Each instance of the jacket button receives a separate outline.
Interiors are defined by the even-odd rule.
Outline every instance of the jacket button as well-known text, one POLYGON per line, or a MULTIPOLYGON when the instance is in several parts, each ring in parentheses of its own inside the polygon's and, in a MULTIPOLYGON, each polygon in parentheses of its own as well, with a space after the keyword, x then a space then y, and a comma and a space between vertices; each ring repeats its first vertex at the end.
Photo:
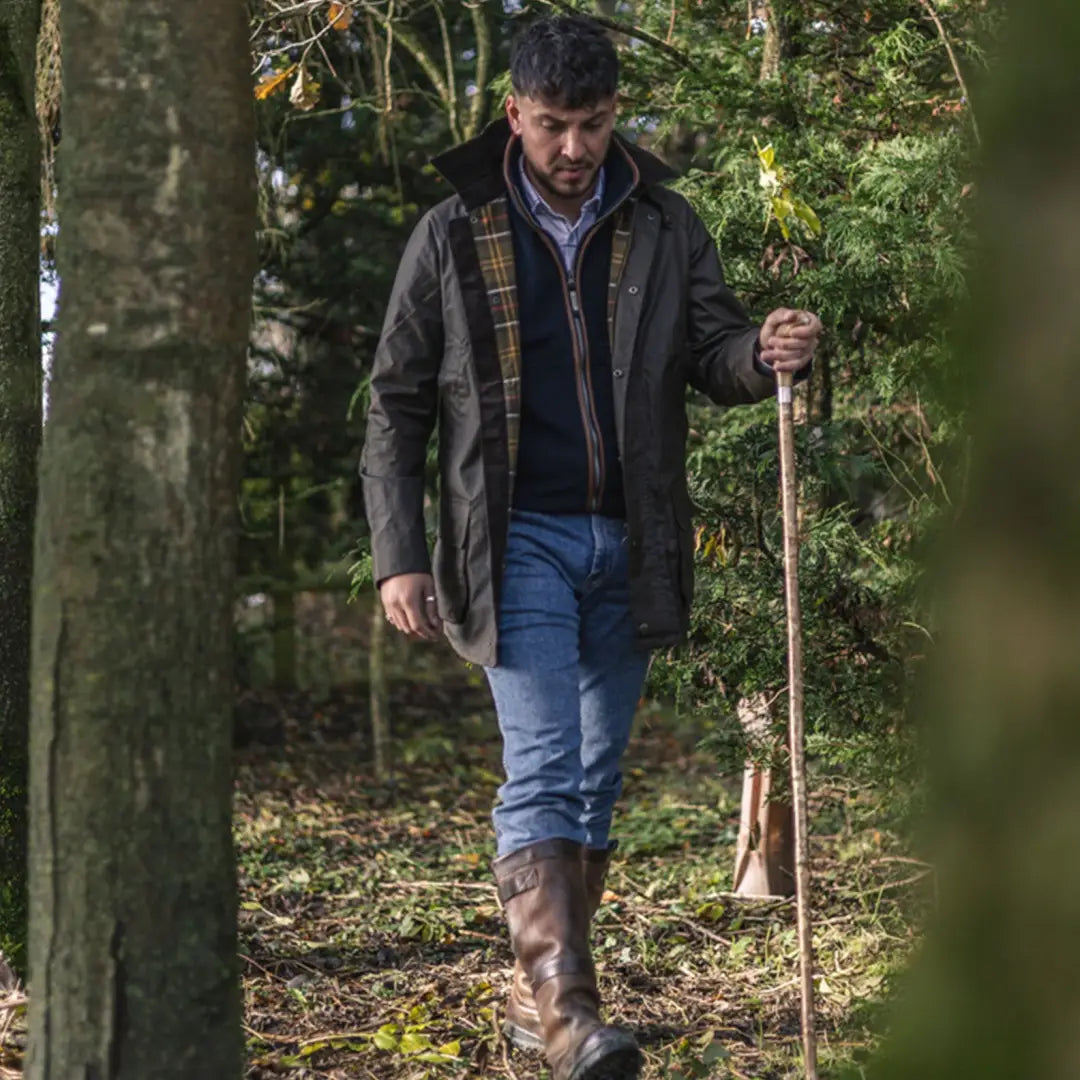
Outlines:
POLYGON ((623 369, 617 368, 613 370, 613 375, 617 378, 623 377, 624 373, 623 369))
POLYGON ((639 287, 635 285, 631 285, 628 290, 630 295, 636 295, 639 291, 639 287))
POLYGON ((638 630, 643 633, 648 631, 649 627, 649 624, 645 622, 638 624, 638 630))

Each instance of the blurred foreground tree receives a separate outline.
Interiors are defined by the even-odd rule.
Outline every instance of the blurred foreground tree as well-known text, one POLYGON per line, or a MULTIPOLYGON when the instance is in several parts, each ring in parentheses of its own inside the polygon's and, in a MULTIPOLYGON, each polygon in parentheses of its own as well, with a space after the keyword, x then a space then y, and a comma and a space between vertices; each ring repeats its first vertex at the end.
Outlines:
POLYGON ((1080 137, 1073 112, 1080 95, 1080 9, 1073 0, 1051 0, 1038 6, 1015 0, 1009 24, 1007 59, 996 72, 995 95, 984 121, 988 156, 981 185, 981 237, 970 323, 961 351, 962 372, 974 392, 973 461, 967 498, 935 588, 943 625, 926 712, 940 865, 940 911, 911 995, 910 1015, 881 1077, 1071 1080, 1080 1074, 1080 818, 1080 671, 1080 432, 1073 396, 1080 374, 1080 137))
POLYGON ((0 0, 0 951, 16 969, 23 969, 26 931, 27 747, 29 724, 31 574, 37 459, 41 428, 41 358, 38 300, 38 270, 40 193, 38 136, 34 104, 34 79, 39 0, 0 0))
POLYGON ((103 1080, 237 1080, 242 1068, 231 803, 232 608, 241 411, 254 265, 254 135, 244 9, 203 0, 103 0, 61 5, 65 132, 60 150, 59 331, 41 470, 34 581, 31 747, 30 1080, 93 1077, 103 1080))

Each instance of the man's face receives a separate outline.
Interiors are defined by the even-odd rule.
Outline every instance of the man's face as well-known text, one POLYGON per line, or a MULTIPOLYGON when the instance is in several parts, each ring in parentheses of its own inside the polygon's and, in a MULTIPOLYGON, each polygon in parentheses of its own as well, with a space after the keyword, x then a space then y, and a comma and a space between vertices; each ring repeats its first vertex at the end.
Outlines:
POLYGON ((514 134, 520 137, 524 154, 530 166, 533 180, 547 194, 572 201, 586 197, 591 192, 599 169, 607 155, 615 123, 616 97, 603 100, 588 108, 568 110, 542 100, 511 96, 507 100, 507 115, 514 134))

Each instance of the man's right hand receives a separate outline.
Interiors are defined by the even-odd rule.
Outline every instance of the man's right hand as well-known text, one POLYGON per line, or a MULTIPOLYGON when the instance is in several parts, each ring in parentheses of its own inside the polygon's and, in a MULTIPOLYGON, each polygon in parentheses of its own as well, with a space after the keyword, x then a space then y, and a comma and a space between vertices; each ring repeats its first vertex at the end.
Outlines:
POLYGON ((393 576, 383 581, 379 590, 380 597, 386 617, 394 627, 408 636, 433 641, 438 640, 442 632, 442 624, 438 611, 433 578, 430 574, 409 573, 393 576))

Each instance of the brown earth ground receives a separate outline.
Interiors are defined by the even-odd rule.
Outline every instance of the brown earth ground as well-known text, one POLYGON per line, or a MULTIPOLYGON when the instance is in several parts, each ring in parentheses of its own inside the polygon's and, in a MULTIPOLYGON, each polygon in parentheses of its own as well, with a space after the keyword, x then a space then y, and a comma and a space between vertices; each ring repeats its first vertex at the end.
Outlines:
MULTIPOLYGON (((487 869, 493 850, 489 817, 501 775, 497 731, 482 675, 414 653, 415 668, 393 682, 391 712, 397 758, 393 782, 374 784, 367 747, 365 700, 338 694, 313 709, 309 700, 251 699, 247 709, 277 714, 284 747, 248 747, 239 768, 236 826, 241 872, 241 935, 251 1080, 455 1077, 544 1078, 542 1060, 509 1048, 498 1032, 513 959, 487 869)), ((800 1077, 798 961, 793 904, 744 902, 729 894, 738 814, 738 779, 718 777, 691 727, 648 703, 640 711, 616 827, 620 845, 594 935, 606 1015, 634 1031, 647 1054, 646 1077, 800 1077)), ((930 881, 928 868, 908 856, 875 793, 836 776, 812 778, 814 908, 821 1076, 859 1078, 880 1034, 884 1000, 913 949, 916 919, 930 881)))
MULTIPOLYGON (((547 1076, 540 1059, 508 1048, 499 1031, 512 958, 487 868, 493 849, 489 817, 501 773, 497 728, 481 673, 465 669, 444 650, 394 644, 389 649, 395 768, 391 783, 374 782, 365 691, 311 687, 290 695, 250 690, 238 701, 238 758, 235 823, 241 900, 240 930, 249 1080, 418 1080, 429 1077, 497 1077, 526 1080, 547 1076)), ((801 1077, 798 964, 793 904, 739 901, 730 894, 740 778, 719 776, 693 725, 648 702, 639 711, 615 831, 621 845, 595 926, 595 950, 607 1015, 634 1030, 647 1056, 647 1079, 706 1077, 770 1080, 801 1077)), ((821 1077, 860 1079, 882 1031, 886 1000, 912 952, 932 878, 928 867, 912 858, 894 827, 894 809, 881 793, 837 776, 812 773, 812 847, 821 1077)), ((20 1077, 26 1001, 19 989, 0 985, 0 1080, 20 1077)), ((351 629, 323 636, 339 650, 313 648, 322 666, 339 671, 348 659, 362 671, 367 627, 350 614, 351 629)))

